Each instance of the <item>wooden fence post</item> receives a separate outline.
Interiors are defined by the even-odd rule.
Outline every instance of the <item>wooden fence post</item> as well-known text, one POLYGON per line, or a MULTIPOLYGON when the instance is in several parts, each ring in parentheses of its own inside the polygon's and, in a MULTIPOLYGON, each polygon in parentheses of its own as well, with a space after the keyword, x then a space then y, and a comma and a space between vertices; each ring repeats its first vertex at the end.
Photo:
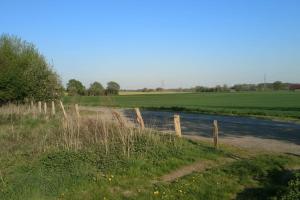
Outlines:
POLYGON ((42 111, 42 108, 41 101, 38 101, 38 109, 40 115, 42 111))
POLYGON ((218 135, 219 129, 218 128, 218 124, 217 120, 214 120, 213 123, 213 134, 214 146, 217 150, 219 146, 218 141, 218 135))
POLYGON ((44 114, 47 115, 47 104, 48 103, 44 102, 44 114))
POLYGON ((75 109, 78 120, 79 120, 80 116, 78 104, 75 104, 75 109))
POLYGON ((174 123, 175 131, 177 136, 180 137, 182 136, 181 132, 180 117, 179 115, 174 115, 174 123))
POLYGON ((122 118, 120 114, 116 111, 113 110, 111 111, 113 116, 119 123, 121 127, 125 127, 125 123, 122 118))
POLYGON ((143 119, 141 114, 139 108, 135 108, 136 115, 137 117, 137 121, 141 128, 142 129, 144 129, 145 128, 143 119))
POLYGON ((33 101, 31 101, 31 109, 33 116, 34 118, 36 113, 36 108, 33 101))
POLYGON ((64 108, 62 101, 60 101, 60 105, 62 109, 64 116, 64 117, 67 121, 67 115, 64 108))
POLYGON ((51 102, 52 106, 52 114, 54 117, 55 113, 55 106, 54 101, 51 102))

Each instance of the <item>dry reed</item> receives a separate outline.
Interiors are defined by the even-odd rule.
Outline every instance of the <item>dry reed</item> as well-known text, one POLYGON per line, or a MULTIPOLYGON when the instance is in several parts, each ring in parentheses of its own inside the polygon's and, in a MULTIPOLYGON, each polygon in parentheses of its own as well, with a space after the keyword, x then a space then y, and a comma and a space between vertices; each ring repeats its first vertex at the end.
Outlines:
POLYGON ((11 122, 11 128, 13 133, 14 125, 17 119, 28 118, 39 120, 44 120, 44 124, 54 124, 50 128, 40 131, 39 139, 40 149, 44 151, 52 147, 77 151, 85 148, 89 148, 92 146, 101 150, 107 155, 112 154, 116 154, 116 152, 122 153, 123 156, 129 157, 134 150, 136 145, 139 141, 143 141, 146 146, 148 141, 159 140, 159 139, 152 129, 145 129, 137 128, 126 123, 126 120, 122 119, 122 116, 115 111, 111 110, 111 113, 114 113, 111 118, 107 118, 107 116, 102 116, 101 113, 85 115, 80 116, 78 106, 65 107, 67 108, 57 110, 56 115, 49 118, 49 120, 45 120, 44 112, 38 115, 38 107, 33 105, 16 105, 10 104, 0 107, 0 120, 9 121, 11 122))

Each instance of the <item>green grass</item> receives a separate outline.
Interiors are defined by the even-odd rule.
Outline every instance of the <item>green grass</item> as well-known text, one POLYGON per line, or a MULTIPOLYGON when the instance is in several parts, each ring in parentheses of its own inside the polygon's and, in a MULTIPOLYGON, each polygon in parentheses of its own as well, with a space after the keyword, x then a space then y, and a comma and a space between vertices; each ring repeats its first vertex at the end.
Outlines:
POLYGON ((299 159, 293 157, 270 155, 262 155, 246 160, 244 159, 216 168, 199 173, 194 173, 176 181, 170 184, 158 184, 153 187, 151 192, 142 193, 137 199, 191 199, 239 199, 243 200, 250 199, 281 199, 281 197, 290 197, 289 200, 298 199, 293 197, 300 196, 299 179, 294 178, 298 173, 294 170, 284 169, 290 164, 299 163, 299 159))
POLYGON ((76 150, 72 149, 68 150, 57 145, 59 133, 57 135, 60 120, 56 119, 48 121, 41 119, 34 119, 26 117, 12 123, 0 124, 0 195, 1 199, 54 199, 58 198, 67 199, 103 199, 104 197, 108 199, 122 199, 126 197, 135 197, 138 190, 144 191, 149 189, 152 185, 151 181, 164 174, 181 166, 200 160, 215 160, 221 157, 227 157, 231 153, 224 151, 216 151, 210 145, 197 143, 167 135, 156 134, 139 136, 132 147, 130 156, 122 155, 122 148, 111 149, 110 153, 106 155, 101 146, 101 144, 87 145, 83 148, 76 150))
POLYGON ((64 103, 80 103, 81 105, 92 106, 104 106, 127 107, 136 107, 152 109, 186 111, 207 113, 237 115, 249 115, 280 118, 282 119, 287 118, 300 120, 300 92, 289 92, 285 91, 283 92, 247 92, 225 93, 188 93, 166 94, 131 95, 106 97, 90 97, 86 96, 82 97, 64 97, 64 103))
MULTIPOLYGON (((118 127, 105 125, 111 130, 106 132, 110 137, 108 154, 104 149, 103 140, 96 142, 92 142, 96 130, 100 131, 101 123, 92 121, 82 122, 78 140, 81 145, 81 148, 66 148, 65 143, 62 137, 67 128, 62 129, 61 115, 47 120, 42 116, 33 119, 30 115, 21 116, 15 114, 13 119, 2 113, 0 108, 0 199, 118 199, 231 199, 237 197, 241 199, 263 197, 260 199, 267 199, 272 197, 289 196, 293 197, 297 196, 298 179, 294 181, 290 175, 297 172, 291 168, 300 168, 300 157, 293 155, 254 155, 250 152, 238 150, 233 147, 221 146, 220 150, 212 149, 212 144, 192 141, 156 132, 143 131, 122 129, 118 127), (213 167, 202 172, 194 173, 170 183, 159 182, 159 177, 179 168, 200 161, 211 161, 213 167), (123 147, 129 147, 118 141, 119 133, 130 141, 130 154, 123 154, 123 147), (220 159, 229 159, 235 158, 232 162, 220 165, 220 159)), ((69 112, 69 120, 72 120, 72 116, 69 112)))

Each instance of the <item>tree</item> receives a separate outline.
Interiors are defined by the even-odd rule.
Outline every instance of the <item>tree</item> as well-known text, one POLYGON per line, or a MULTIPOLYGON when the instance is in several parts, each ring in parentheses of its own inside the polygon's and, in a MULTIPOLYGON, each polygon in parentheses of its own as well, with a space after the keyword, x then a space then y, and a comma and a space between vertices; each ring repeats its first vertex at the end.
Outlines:
POLYGON ((14 36, 4 34, 0 36, 0 104, 2 104, 11 101, 23 101, 27 99, 43 100, 58 99, 62 94, 62 85, 59 77, 47 62, 43 55, 40 54, 34 45, 14 36))
POLYGON ((280 81, 275 81, 272 85, 273 89, 276 90, 287 90, 289 88, 288 84, 284 83, 283 83, 280 81))
POLYGON ((70 79, 68 83, 67 84, 67 89, 68 95, 72 96, 81 95, 85 95, 86 91, 86 90, 82 83, 78 80, 74 79, 70 79))
POLYGON ((119 84, 113 81, 111 81, 107 83, 106 94, 109 95, 117 95, 119 94, 120 86, 119 84))
POLYGON ((89 89, 88 90, 88 95, 92 96, 96 96, 103 95, 104 93, 104 89, 102 85, 100 84, 102 83, 96 82, 95 82, 91 84, 89 89))
POLYGON ((157 90, 155 91, 159 91, 160 92, 164 90, 163 88, 159 87, 155 89, 157 90))
POLYGON ((144 92, 148 92, 148 88, 144 88, 140 91, 144 92))

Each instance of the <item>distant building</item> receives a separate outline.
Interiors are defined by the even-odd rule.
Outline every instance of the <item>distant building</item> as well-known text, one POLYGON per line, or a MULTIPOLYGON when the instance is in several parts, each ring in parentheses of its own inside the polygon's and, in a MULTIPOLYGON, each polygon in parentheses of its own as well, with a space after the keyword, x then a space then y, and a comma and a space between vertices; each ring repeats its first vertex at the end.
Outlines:
POLYGON ((289 87, 290 90, 295 91, 300 91, 300 84, 291 84, 289 87))

